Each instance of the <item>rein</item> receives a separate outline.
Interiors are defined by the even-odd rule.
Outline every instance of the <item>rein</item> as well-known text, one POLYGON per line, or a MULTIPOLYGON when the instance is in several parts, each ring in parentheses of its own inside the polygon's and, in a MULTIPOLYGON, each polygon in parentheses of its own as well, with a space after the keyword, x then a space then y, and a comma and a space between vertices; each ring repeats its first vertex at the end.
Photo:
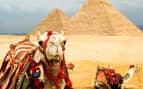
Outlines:
MULTIPOLYGON (((49 63, 47 61, 46 53, 45 53, 43 49, 42 49, 39 47, 40 52, 44 55, 44 60, 46 64, 48 67, 49 68, 53 70, 54 71, 56 71, 60 73, 59 76, 55 77, 52 77, 48 71, 45 67, 44 65, 44 69, 46 69, 45 73, 48 79, 56 83, 56 85, 57 89, 61 89, 60 88, 58 80, 61 79, 65 79, 66 83, 66 87, 68 87, 65 89, 74 89, 72 87, 72 83, 69 78, 65 73, 65 67, 66 65, 65 60, 65 56, 63 52, 63 58, 62 65, 60 70, 53 67, 49 65, 49 63)), ((47 43, 50 38, 51 35, 55 33, 52 33, 52 31, 49 31, 47 35, 49 37, 45 40, 44 45, 44 50, 46 48, 47 43)), ((63 51, 65 51, 65 48, 63 48, 63 51)))

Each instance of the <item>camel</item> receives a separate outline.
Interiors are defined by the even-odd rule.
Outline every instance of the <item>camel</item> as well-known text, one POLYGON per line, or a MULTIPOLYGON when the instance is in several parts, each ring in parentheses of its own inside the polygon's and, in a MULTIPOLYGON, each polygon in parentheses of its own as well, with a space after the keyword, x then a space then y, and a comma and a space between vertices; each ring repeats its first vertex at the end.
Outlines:
POLYGON ((130 66, 127 73, 123 76, 122 76, 119 74, 115 73, 114 69, 107 68, 101 67, 103 68, 97 67, 96 79, 94 87, 96 89, 121 89, 123 84, 129 82, 127 81, 131 80, 132 77, 136 71, 136 66, 134 65, 130 65, 130 66))
POLYGON ((64 55, 65 45, 66 41, 65 41, 63 36, 55 32, 50 32, 52 31, 48 32, 47 32, 42 35, 39 33, 38 33, 40 38, 39 39, 39 45, 41 46, 36 46, 33 44, 32 44, 27 40, 22 41, 16 44, 10 46, 10 50, 7 54, 0 70, 0 85, 1 89, 65 89, 72 89, 71 82, 68 76, 68 72, 65 65, 65 60, 64 55))
MULTIPOLYGON (((64 89, 66 86, 66 89, 70 89, 72 88, 71 83, 71 81, 69 79, 67 68, 65 64, 64 52, 65 48, 65 44, 66 42, 63 36, 55 32, 50 32, 42 34, 39 32, 38 31, 39 36, 39 40, 40 50, 37 51, 36 54, 39 55, 40 58, 37 59, 41 59, 42 63, 43 62, 41 66, 43 67, 43 69, 44 73, 42 74, 44 78, 42 79, 45 79, 41 81, 44 81, 44 87, 45 85, 44 89, 64 89)), ((36 60, 36 58, 33 59, 36 60)))

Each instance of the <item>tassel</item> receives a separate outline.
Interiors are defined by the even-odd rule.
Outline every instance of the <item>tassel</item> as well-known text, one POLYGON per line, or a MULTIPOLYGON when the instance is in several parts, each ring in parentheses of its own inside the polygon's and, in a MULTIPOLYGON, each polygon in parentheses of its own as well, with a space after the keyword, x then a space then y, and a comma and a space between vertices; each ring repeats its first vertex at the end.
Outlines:
POLYGON ((47 35, 48 36, 52 35, 54 33, 51 31, 49 31, 47 35))

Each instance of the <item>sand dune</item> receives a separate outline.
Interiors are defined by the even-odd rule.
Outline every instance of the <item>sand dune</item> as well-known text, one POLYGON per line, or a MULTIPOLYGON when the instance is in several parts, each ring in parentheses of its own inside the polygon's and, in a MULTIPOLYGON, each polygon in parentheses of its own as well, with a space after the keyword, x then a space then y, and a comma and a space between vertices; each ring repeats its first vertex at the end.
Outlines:
MULTIPOLYGON (((129 66, 128 64, 112 63, 107 63, 92 61, 83 60, 81 61, 73 61, 71 62, 75 64, 79 66, 72 72, 73 71, 68 71, 70 72, 70 76, 73 84, 74 89, 94 89, 94 81, 96 80, 94 80, 96 76, 95 73, 96 75, 96 66, 98 65, 107 67, 110 64, 114 69, 115 67, 116 72, 121 74, 124 75, 127 71, 129 66)), ((124 84, 124 86, 127 85, 131 85, 131 84, 135 85, 135 89, 143 89, 143 77, 142 79, 143 75, 143 64, 138 64, 142 69, 140 72, 136 72, 133 77, 128 83, 124 84)), ((0 63, 1 65, 1 60, 0 63)), ((67 63, 69 62, 68 60, 67 63)))
POLYGON ((130 63, 138 63, 143 62, 143 46, 142 48, 143 43, 143 39, 138 37, 131 37, 113 36, 106 36, 102 37, 98 36, 73 36, 69 37, 67 37, 68 40, 66 48, 67 49, 66 54, 67 59, 70 60, 92 60, 96 61, 109 62, 130 63))
MULTIPOLYGON (((91 36, 86 35, 86 36, 81 35, 79 36, 65 36, 67 40, 66 51, 66 56, 67 60, 90 60, 104 62, 110 62, 127 63, 138 63, 143 62, 143 42, 143 38, 139 37, 134 37, 116 36, 91 36)), ((0 57, 1 57, 0 59, 3 59, 4 56, 8 50, 11 43, 15 43, 19 41, 24 39, 24 36, 0 36, 0 50, 1 52, 0 57)), ((36 40, 32 40, 32 38, 31 37, 31 41, 35 43, 35 44, 37 43, 36 40)))
MULTIPOLYGON (((127 71, 129 66, 128 64, 112 63, 94 62, 96 61, 73 61, 73 63, 78 64, 76 65, 80 65, 79 66, 75 71, 70 73, 71 74, 72 82, 73 80, 73 85, 75 89, 93 89, 95 76, 96 72, 96 66, 98 65, 107 67, 110 64, 114 69, 115 67, 116 72, 121 74, 124 75, 127 71)), ((139 72, 135 73, 134 77, 133 75, 133 78, 127 83, 123 85, 127 85, 134 84, 136 88, 137 89, 143 89, 143 80, 142 78, 143 74, 143 70, 142 70, 139 72)), ((143 68, 143 65, 140 64, 139 66, 142 68, 143 68)))

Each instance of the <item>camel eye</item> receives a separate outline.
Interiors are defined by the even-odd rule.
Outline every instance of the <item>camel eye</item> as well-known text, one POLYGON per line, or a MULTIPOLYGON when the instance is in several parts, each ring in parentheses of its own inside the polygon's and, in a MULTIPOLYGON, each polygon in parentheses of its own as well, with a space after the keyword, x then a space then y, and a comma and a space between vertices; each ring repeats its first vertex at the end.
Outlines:
POLYGON ((55 43, 54 42, 50 42, 50 44, 54 45, 55 43))
POLYGON ((43 41, 39 41, 39 45, 42 46, 43 45, 43 41))
POLYGON ((66 40, 63 41, 64 45, 66 45, 66 40))

